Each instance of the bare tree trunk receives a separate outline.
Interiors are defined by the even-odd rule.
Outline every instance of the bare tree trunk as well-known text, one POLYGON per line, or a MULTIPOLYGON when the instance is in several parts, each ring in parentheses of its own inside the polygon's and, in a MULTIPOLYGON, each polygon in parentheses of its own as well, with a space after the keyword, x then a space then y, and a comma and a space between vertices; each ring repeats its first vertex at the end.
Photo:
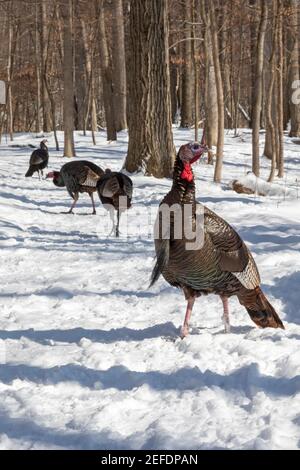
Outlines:
POLYGON ((168 29, 167 0, 154 1, 150 0, 136 0, 131 4, 130 17, 130 46, 129 77, 129 139, 128 152, 125 164, 126 170, 130 172, 143 171, 147 174, 162 177, 171 175, 175 153, 172 135, 168 44, 168 29))
POLYGON ((74 94, 73 71, 73 51, 72 28, 72 0, 61 0, 61 12, 64 23, 64 32, 63 36, 64 50, 63 68, 64 76, 64 156, 71 157, 75 156, 74 133, 74 94))
POLYGON ((270 60, 270 82, 268 86, 267 98, 266 105, 266 116, 267 124, 266 133, 265 152, 267 152, 271 158, 271 167, 270 174, 268 180, 271 183, 274 179, 276 170, 277 154, 276 131, 273 119, 272 111, 273 99, 273 95, 276 79, 276 47, 277 41, 278 19, 276 4, 276 0, 273 0, 273 20, 272 27, 273 31, 272 38, 272 50, 270 60))
POLYGON ((187 128, 192 126, 193 122, 193 92, 192 62, 191 39, 192 30, 191 23, 191 0, 185 0, 184 5, 185 20, 184 29, 185 41, 182 43, 183 57, 182 76, 181 81, 182 92, 181 101, 181 127, 187 128))
MULTIPOLYGON (((232 129, 233 125, 233 117, 232 112, 229 111, 230 109, 231 96, 232 92, 230 81, 230 64, 228 54, 228 37, 229 27, 227 19, 228 15, 227 8, 227 4, 230 2, 224 2, 223 6, 221 10, 220 21, 221 32, 220 53, 220 59, 222 74, 222 78, 224 86, 224 106, 228 111, 225 115, 225 127, 232 129)), ((242 38, 241 43, 242 45, 242 38)))
POLYGON ((278 40, 278 50, 277 85, 278 106, 277 110, 278 122, 278 137, 279 143, 278 166, 278 177, 282 178, 284 175, 284 158, 283 135, 283 0, 278 0, 278 34, 277 32, 278 40))
POLYGON ((195 24, 197 20, 196 16, 195 7, 195 0, 192 0, 191 5, 192 12, 191 16, 192 22, 191 36, 192 40, 192 53, 194 77, 194 106, 195 110, 194 115, 194 120, 195 134, 194 132, 195 141, 198 141, 198 137, 199 131, 198 133, 199 123, 199 94, 198 89, 199 85, 198 80, 199 82, 199 76, 198 63, 196 55, 196 45, 195 36, 196 38, 195 29, 195 24))
POLYGON ((258 35, 256 58, 256 75, 255 98, 253 107, 252 126, 252 172, 258 177, 260 173, 260 164, 259 141, 260 123, 262 104, 263 82, 264 49, 265 36, 268 14, 267 2, 264 0, 260 0, 261 10, 261 14, 258 35))
POLYGON ((40 114, 41 93, 40 74, 40 59, 39 48, 38 25, 38 5, 36 0, 35 9, 35 51, 36 85, 36 133, 39 133, 41 129, 40 114))
POLYGON ((113 98, 115 127, 117 132, 127 128, 126 109, 126 72, 125 55, 124 32, 124 24, 122 0, 114 0, 111 5, 113 9, 112 26, 112 39, 113 43, 112 48, 113 98))
POLYGON ((300 108, 299 104, 293 103, 292 96, 295 90, 292 88, 292 84, 300 79, 299 64, 299 23, 300 17, 298 12, 299 4, 299 0, 289 0, 290 5, 291 9, 290 22, 290 32, 292 45, 291 56, 290 54, 289 75, 288 85, 289 97, 289 104, 291 119, 291 124, 290 137, 300 137, 300 108))
POLYGON ((95 95, 95 91, 94 76, 93 71, 92 69, 91 80, 91 127, 93 144, 95 145, 97 144, 96 139, 96 133, 98 129, 97 120, 97 113, 95 95))
POLYGON ((170 50, 170 89, 171 103, 171 107, 172 123, 177 124, 176 119, 177 119, 178 107, 179 103, 178 96, 178 81, 179 76, 178 71, 178 66, 175 61, 176 59, 176 52, 173 46, 170 50))
POLYGON ((82 41, 84 50, 85 58, 86 78, 86 82, 88 86, 88 91, 86 100, 86 110, 84 120, 84 132, 87 127, 87 121, 90 114, 91 119, 91 123, 92 135, 94 145, 96 145, 95 133, 97 130, 97 122, 96 107, 94 89, 94 83, 92 65, 92 56, 88 47, 87 34, 84 20, 81 17, 80 21, 81 25, 82 37, 82 41))
POLYGON ((240 26, 240 39, 239 58, 237 71, 234 77, 234 82, 235 86, 234 93, 234 107, 233 126, 235 131, 235 135, 237 135, 237 130, 239 126, 240 121, 239 119, 240 115, 240 111, 239 107, 240 105, 241 89, 241 75, 243 63, 244 55, 244 34, 243 25, 241 21, 240 26))
POLYGON ((253 10, 254 14, 250 16, 250 46, 251 68, 251 97, 250 101, 251 109, 251 128, 253 128, 253 120, 254 106, 256 94, 256 74, 257 52, 257 37, 258 33, 257 28, 258 30, 257 24, 258 22, 256 13, 259 7, 258 8, 257 2, 260 0, 249 0, 249 5, 251 9, 250 11, 253 10))
POLYGON ((107 140, 112 141, 117 140, 117 136, 114 113, 114 109, 113 102, 114 102, 112 78, 112 68, 109 53, 106 34, 105 23, 105 16, 103 0, 98 0, 99 14, 99 46, 101 66, 101 70, 103 93, 103 98, 107 131, 107 140))
POLYGON ((214 65, 216 80, 217 97, 218 105, 218 136, 216 156, 216 162, 214 176, 214 181, 220 184, 222 176, 223 155, 224 143, 224 99, 222 77, 219 56, 219 49, 217 29, 217 25, 215 17, 215 13, 214 4, 213 0, 209 0, 209 8, 210 24, 212 43, 212 48, 214 65))
POLYGON ((8 29, 8 49, 7 72, 7 91, 6 98, 7 120, 7 130, 10 136, 10 140, 13 141, 13 120, 12 97, 12 88, 11 84, 12 76, 12 53, 13 29, 11 13, 11 5, 9 6, 8 29))
MULTIPOLYGON (((41 59, 42 77, 46 77, 44 71, 47 58, 47 20, 48 22, 47 16, 48 12, 47 11, 47 0, 41 0, 40 4, 41 32, 41 42, 40 40, 41 48, 41 59)), ((41 102, 42 106, 43 124, 43 132, 51 132, 50 104, 49 99, 47 92, 47 88, 45 84, 43 78, 41 81, 41 95, 42 99, 41 102)))
MULTIPOLYGON (((217 146, 218 134, 218 105, 215 72, 213 57, 211 36, 209 14, 208 16, 205 10, 205 4, 202 0, 201 5, 201 14, 202 20, 205 26, 204 41, 205 62, 206 66, 205 87, 205 114, 206 120, 205 125, 208 146, 211 150, 212 146, 217 146)), ((209 163, 213 163, 213 158, 211 152, 209 152, 209 163)))

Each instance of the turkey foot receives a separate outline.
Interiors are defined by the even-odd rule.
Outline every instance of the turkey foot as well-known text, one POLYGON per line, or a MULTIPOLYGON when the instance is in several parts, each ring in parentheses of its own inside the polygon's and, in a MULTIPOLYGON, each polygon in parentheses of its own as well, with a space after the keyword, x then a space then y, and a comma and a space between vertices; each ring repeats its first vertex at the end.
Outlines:
POLYGON ((195 297, 192 297, 188 299, 188 300, 185 318, 184 323, 181 329, 181 339, 184 339, 189 333, 189 323, 192 312, 193 306, 195 301, 195 297))
POLYGON ((224 325, 224 329, 225 333, 230 333, 230 327, 229 312, 228 297, 224 296, 220 296, 221 299, 223 304, 223 314, 222 318, 224 325))
POLYGON ((180 335, 181 339, 184 339, 187 335, 188 337, 189 331, 189 325, 184 324, 181 329, 181 331, 180 335))
POLYGON ((62 214, 71 214, 75 215, 76 214, 72 211, 74 210, 68 210, 70 211, 64 211, 59 213, 62 214))

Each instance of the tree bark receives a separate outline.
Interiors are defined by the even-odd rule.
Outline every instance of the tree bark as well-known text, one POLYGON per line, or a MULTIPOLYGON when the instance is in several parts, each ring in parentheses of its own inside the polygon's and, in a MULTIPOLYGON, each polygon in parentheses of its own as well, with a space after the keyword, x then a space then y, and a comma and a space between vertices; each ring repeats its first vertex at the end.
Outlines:
POLYGON ((276 140, 276 129, 273 118, 272 105, 274 104, 273 95, 275 85, 276 81, 276 50, 277 38, 278 20, 277 9, 275 4, 277 0, 273 0, 273 20, 272 27, 273 31, 272 38, 272 50, 270 58, 270 81, 268 85, 267 99, 266 102, 266 119, 267 121, 266 132, 265 149, 264 154, 269 158, 271 158, 271 165, 270 174, 268 179, 269 183, 273 181, 275 176, 278 148, 276 140))
POLYGON ((214 4, 213 0, 210 0, 209 5, 210 24, 212 43, 212 48, 214 65, 216 80, 217 97, 218 107, 218 135, 216 157, 216 162, 214 176, 214 181, 220 184, 222 176, 223 155, 224 143, 224 99, 222 78, 220 62, 219 55, 219 49, 217 29, 217 25, 215 17, 215 13, 214 4))
MULTIPOLYGON (((45 70, 47 58, 47 0, 41 0, 40 7, 41 29, 41 36, 40 40, 41 48, 41 59, 42 77, 45 77, 45 70)), ((43 126, 43 132, 51 132, 50 102, 49 97, 47 91, 47 87, 45 83, 43 78, 41 81, 41 102, 42 106, 43 126)))
POLYGON ((284 131, 283 126, 283 12, 283 0, 278 0, 278 30, 277 34, 278 40, 278 56, 277 79, 277 89, 278 103, 277 112, 278 124, 277 129, 279 149, 278 156, 278 177, 281 178, 284 176, 284 157, 283 134, 284 131))
POLYGON ((90 115, 91 125, 92 135, 94 146, 96 143, 95 134, 97 130, 97 118, 95 97, 94 90, 94 82, 92 66, 92 55, 90 51, 88 46, 87 33, 84 20, 82 18, 80 19, 82 35, 82 40, 84 51, 85 56, 86 82, 88 90, 87 95, 85 99, 86 103, 86 107, 84 119, 84 132, 87 127, 87 122, 90 115))
POLYGON ((13 47, 12 43, 13 39, 13 29, 11 13, 11 4, 9 8, 8 27, 8 49, 7 72, 7 91, 6 98, 7 120, 7 130, 11 141, 13 141, 13 119, 12 98, 12 87, 11 83, 12 79, 12 51, 13 47))
MULTIPOLYGON (((205 84, 205 114, 206 120, 205 124, 207 139, 207 144, 210 149, 217 145, 218 137, 218 106, 216 82, 215 71, 213 59, 212 43, 211 38, 210 22, 209 15, 207 15, 205 8, 205 4, 202 0, 201 5, 201 14, 202 20, 205 26, 204 39, 204 48, 206 69, 205 84)), ((209 163, 212 163, 212 156, 209 152, 209 163)))
POLYGON ((136 0, 131 4, 130 17, 130 28, 129 87, 129 139, 128 152, 125 164, 126 170, 130 172, 143 171, 148 175, 153 175, 157 177, 171 176, 175 152, 172 135, 169 66, 168 39, 167 0, 154 1, 150 0, 136 0))
POLYGON ((191 47, 193 67, 194 77, 194 140, 198 142, 199 126, 199 82, 198 84, 199 79, 199 75, 197 55, 197 50, 195 36, 196 38, 195 29, 195 24, 197 20, 196 15, 195 0, 192 0, 191 4, 192 14, 191 12, 192 26, 191 34, 192 42, 191 47))
POLYGON ((73 71, 73 51, 72 28, 72 0, 61 0, 61 12, 64 23, 64 32, 63 36, 64 52, 63 64, 64 80, 64 156, 71 157, 75 157, 74 132, 74 94, 73 71))
POLYGON ((40 55, 39 51, 38 18, 38 5, 36 0, 35 9, 35 58, 36 80, 36 129, 35 127, 36 133, 39 133, 41 129, 40 113, 41 99, 41 86, 40 55))
POLYGON ((182 74, 181 83, 182 90, 181 99, 181 127, 188 128, 192 126, 193 122, 193 83, 192 60, 191 37, 192 32, 191 19, 191 0, 185 0, 184 5, 184 12, 186 21, 184 25, 184 32, 185 40, 182 44, 183 58, 182 74))
POLYGON ((111 61, 110 59, 107 41, 106 31, 105 24, 105 17, 104 4, 103 0, 98 0, 99 16, 99 47, 101 66, 102 87, 103 95, 103 99, 107 131, 107 141, 113 141, 117 140, 117 136, 114 113, 114 98, 113 94, 112 71, 111 61))
POLYGON ((261 14, 258 35, 256 54, 256 79, 255 92, 252 121, 252 172, 258 177, 260 173, 260 163, 259 142, 260 122, 262 105, 263 83, 264 48, 266 30, 268 14, 267 2, 265 0, 261 0, 261 14))
POLYGON ((112 22, 112 56, 113 90, 113 95, 114 117, 116 130, 117 132, 127 128, 126 109, 126 70, 125 55, 124 32, 124 24, 122 0, 113 0, 112 5, 113 9, 112 22))
POLYGON ((176 62, 176 52, 174 48, 174 47, 170 49, 170 89, 171 103, 171 107, 172 123, 177 124, 177 120, 179 103, 178 91, 179 85, 179 79, 178 66, 176 62))
POLYGON ((289 0, 291 10, 290 21, 290 29, 289 33, 291 37, 290 42, 292 43, 292 47, 290 55, 289 74, 288 86, 289 98, 289 104, 291 119, 291 124, 290 137, 300 137, 300 108, 299 104, 293 103, 292 96, 294 92, 292 85, 295 81, 299 81, 300 77, 299 66, 299 20, 300 18, 298 10, 299 6, 299 0, 289 0))

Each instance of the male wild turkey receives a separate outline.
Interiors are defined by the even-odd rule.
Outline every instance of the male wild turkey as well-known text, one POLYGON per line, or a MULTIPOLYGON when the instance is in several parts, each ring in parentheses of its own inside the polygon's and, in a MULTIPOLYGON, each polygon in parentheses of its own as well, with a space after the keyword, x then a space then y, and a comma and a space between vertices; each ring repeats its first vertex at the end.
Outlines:
POLYGON ((97 184, 104 172, 100 167, 88 161, 82 160, 68 162, 63 165, 60 171, 54 171, 47 174, 47 178, 52 178, 55 185, 59 187, 63 187, 66 186, 68 192, 73 200, 72 206, 67 213, 73 213, 73 210, 79 198, 79 193, 88 193, 91 199, 93 208, 93 214, 96 214, 96 212, 93 195, 96 190, 97 184))
POLYGON ((29 164, 29 168, 26 174, 25 173, 25 177, 29 177, 31 176, 36 172, 38 172, 39 180, 40 178, 40 171, 42 176, 43 176, 43 169, 45 169, 48 165, 49 156, 48 151, 48 147, 46 146, 47 140, 45 139, 40 142, 40 148, 33 151, 30 158, 29 164))
POLYGON ((225 332, 230 332, 228 301, 228 296, 237 295, 239 301, 246 309, 252 320, 260 327, 284 328, 278 315, 260 288, 260 278, 256 264, 248 248, 233 228, 219 216, 195 200, 195 185, 191 164, 200 158, 206 147, 196 143, 182 145, 177 155, 174 166, 173 183, 171 190, 164 198, 160 206, 157 222, 159 231, 155 240, 156 260, 151 279, 152 286, 161 274, 170 285, 182 288, 187 302, 187 306, 185 318, 181 333, 182 338, 188 334, 190 319, 195 298, 202 295, 213 293, 219 295, 223 304, 225 332), (181 209, 180 213, 189 206, 191 215, 190 219, 180 219, 180 225, 186 220, 192 221, 193 232, 195 233, 197 214, 202 213, 202 240, 201 246, 194 249, 189 249, 186 243, 191 241, 189 236, 174 237, 176 229, 174 221, 176 216, 172 211, 169 220, 169 231, 165 236, 162 232, 164 207, 170 207, 175 204, 181 209))
POLYGON ((131 203, 133 187, 132 179, 120 172, 113 172, 109 169, 106 169, 103 177, 97 182, 97 189, 100 200, 106 209, 110 212, 110 216, 113 222, 113 231, 115 230, 116 237, 119 237, 119 224, 121 213, 131 207, 131 203), (115 209, 117 212, 117 222, 115 225, 114 214, 115 209))

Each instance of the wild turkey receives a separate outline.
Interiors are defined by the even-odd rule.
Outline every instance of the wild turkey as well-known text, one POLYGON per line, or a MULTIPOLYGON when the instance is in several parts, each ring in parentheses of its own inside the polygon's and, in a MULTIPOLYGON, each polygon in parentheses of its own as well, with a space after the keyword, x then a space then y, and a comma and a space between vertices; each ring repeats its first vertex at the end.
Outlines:
POLYGON ((42 176, 43 176, 43 169, 44 169, 48 166, 49 156, 48 151, 48 147, 46 146, 47 140, 45 139, 40 142, 40 148, 33 151, 30 158, 29 164, 29 168, 26 174, 25 173, 25 177, 29 177, 31 176, 36 172, 38 172, 39 180, 40 178, 40 171, 42 176))
POLYGON ((150 285, 154 284, 161 273, 168 283, 183 290, 187 301, 187 306, 185 318, 181 333, 182 338, 188 334, 190 319, 195 298, 202 295, 213 293, 219 295, 223 303, 223 318, 226 332, 230 332, 228 301, 228 297, 237 295, 239 301, 246 309, 252 320, 260 327, 284 328, 278 315, 260 288, 260 278, 256 264, 248 248, 233 228, 219 216, 195 200, 195 185, 191 164, 200 158, 205 148, 197 143, 182 145, 175 160, 172 187, 161 203, 157 220, 157 235, 155 240, 156 258, 156 263, 153 270, 150 285), (182 236, 176 237, 176 228, 185 224, 187 220, 191 220, 193 232, 197 229, 202 229, 202 243, 195 249, 188 249, 191 236, 182 236), (167 233, 163 234, 163 224, 164 208, 169 208, 173 205, 180 208, 180 218, 179 225, 175 226, 176 215, 172 211, 169 221, 167 233), (191 216, 183 219, 182 212, 189 207, 191 216), (201 221, 202 212, 202 225, 196 225, 197 218, 201 221))
POLYGON ((73 210, 79 198, 79 193, 88 193, 91 199, 93 208, 93 214, 96 214, 96 212, 93 195, 96 190, 97 184, 102 175, 104 175, 104 171, 98 166, 88 161, 82 160, 68 162, 63 165, 60 171, 54 171, 47 174, 47 178, 52 178, 55 185, 59 187, 63 187, 66 186, 68 192, 73 200, 72 206, 67 213, 73 213, 73 210))
POLYGON ((99 197, 104 207, 110 212, 110 216, 113 222, 113 227, 112 232, 115 231, 116 237, 119 237, 119 225, 121 213, 131 207, 132 194, 133 190, 133 184, 130 178, 122 173, 118 172, 113 172, 106 168, 105 175, 97 182, 97 189, 99 197), (117 212, 117 222, 115 225, 114 214, 115 209, 117 212))

